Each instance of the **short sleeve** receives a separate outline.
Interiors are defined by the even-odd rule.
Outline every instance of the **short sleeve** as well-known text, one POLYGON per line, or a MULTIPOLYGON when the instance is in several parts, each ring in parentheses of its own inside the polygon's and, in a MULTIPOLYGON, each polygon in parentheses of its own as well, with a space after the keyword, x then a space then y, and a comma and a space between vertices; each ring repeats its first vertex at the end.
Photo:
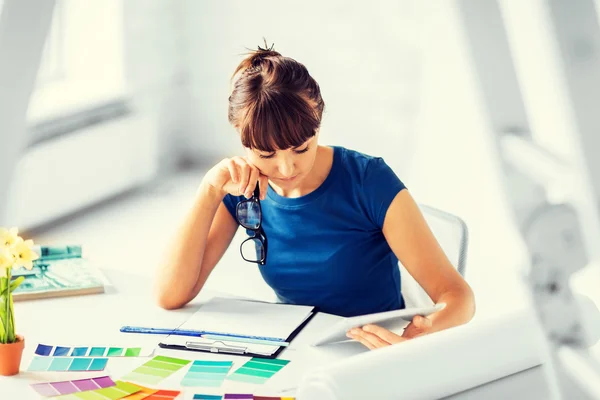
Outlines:
POLYGON ((223 203, 236 222, 237 222, 236 209, 238 204, 240 200, 239 197, 230 195, 231 194, 227 194, 223 199, 223 203))
POLYGON ((363 195, 365 199, 365 205, 370 220, 378 227, 382 229, 387 211, 393 200, 400 191, 406 188, 404 184, 382 158, 373 158, 368 162, 365 172, 363 184, 363 195))

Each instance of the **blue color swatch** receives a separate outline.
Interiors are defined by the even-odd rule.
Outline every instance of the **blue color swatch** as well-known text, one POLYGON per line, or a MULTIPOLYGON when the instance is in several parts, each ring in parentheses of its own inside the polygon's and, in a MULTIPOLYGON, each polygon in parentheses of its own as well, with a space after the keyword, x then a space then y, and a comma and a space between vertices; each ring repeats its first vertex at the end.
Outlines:
POLYGON ((220 395, 199 394, 198 394, 194 394, 193 400, 222 400, 223 397, 220 395))
POLYGON ((104 370, 107 364, 108 358, 67 357, 62 357, 34 356, 28 369, 28 371, 97 371, 104 370))
POLYGON ((92 347, 89 354, 91 356, 103 356, 106 349, 105 347, 92 347))
POLYGON ((53 348, 53 346, 49 346, 41 344, 39 344, 35 352, 36 354, 44 356, 49 356, 53 348))
POLYGON ((71 355, 75 357, 79 357, 86 356, 88 349, 87 347, 75 347, 71 355))
POLYGON ((54 351, 53 356, 67 356, 70 350, 70 347, 63 347, 57 346, 54 351))

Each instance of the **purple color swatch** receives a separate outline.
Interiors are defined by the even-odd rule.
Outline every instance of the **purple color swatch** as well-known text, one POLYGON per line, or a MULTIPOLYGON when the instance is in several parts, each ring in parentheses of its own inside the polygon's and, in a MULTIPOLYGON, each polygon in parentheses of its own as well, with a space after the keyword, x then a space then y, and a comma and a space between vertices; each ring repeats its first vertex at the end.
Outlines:
POLYGON ((253 400, 253 394, 225 394, 224 400, 225 399, 230 399, 249 400, 253 400))
MULTIPOLYGON (((98 389, 98 385, 97 385, 90 379, 82 379, 78 380, 75 380, 71 382, 81 391, 94 390, 98 389)), ((107 386, 111 386, 113 385, 109 385, 107 386)))
POLYGON ((102 388, 113 386, 115 385, 115 382, 108 376, 102 376, 104 377, 93 378, 93 380, 96 384, 102 388))
POLYGON ((115 386, 114 382, 109 376, 97 377, 99 378, 84 379, 69 381, 51 382, 47 383, 31 384, 30 386, 40 394, 45 397, 51 397, 59 395, 64 395, 79 392, 115 386))
POLYGON ((41 383, 39 384, 32 384, 31 387, 35 390, 41 395, 45 397, 50 397, 55 396, 61 394, 49 384, 45 383, 41 383))
POLYGON ((76 387, 69 381, 66 381, 62 382, 54 382, 49 384, 56 389, 60 394, 69 394, 78 391, 76 387))

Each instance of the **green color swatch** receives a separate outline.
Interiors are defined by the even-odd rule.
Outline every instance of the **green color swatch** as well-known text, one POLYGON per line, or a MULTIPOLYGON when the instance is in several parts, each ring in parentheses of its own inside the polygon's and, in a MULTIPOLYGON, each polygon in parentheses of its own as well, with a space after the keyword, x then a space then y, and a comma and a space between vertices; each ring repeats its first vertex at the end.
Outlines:
POLYGON ((181 383, 182 386, 203 387, 220 387, 233 364, 231 361, 207 361, 195 360, 192 365, 184 377, 181 383))
POLYGON ((289 360, 252 358, 233 373, 225 379, 230 380, 257 384, 263 384, 271 377, 289 363, 289 360))
POLYGON ((141 352, 141 348, 137 347, 139 348, 127 348, 125 354, 126 357, 135 357, 139 356, 141 352))
POLYGON ((190 360, 181 359, 162 356, 155 356, 155 357, 126 375, 123 379, 148 384, 156 384, 185 366, 190 363, 190 360))
POLYGON ((118 348, 113 347, 109 348, 106 356, 108 357, 121 356, 123 353, 123 348, 118 348))

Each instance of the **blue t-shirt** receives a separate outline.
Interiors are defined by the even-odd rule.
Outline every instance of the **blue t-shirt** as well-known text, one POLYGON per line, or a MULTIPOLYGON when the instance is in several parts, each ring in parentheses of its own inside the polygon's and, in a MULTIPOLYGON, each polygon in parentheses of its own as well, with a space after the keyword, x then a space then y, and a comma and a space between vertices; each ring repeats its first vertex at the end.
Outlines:
MULTIPOLYGON (((261 201, 263 216, 262 225, 268 239, 268 250, 266 264, 258 267, 264 279, 282 301, 287 303, 316 306, 323 312, 346 316, 353 316, 404 308, 404 301, 400 291, 400 276, 397 258, 389 246, 382 232, 385 215, 393 199, 405 186, 382 158, 373 157, 341 147, 334 147, 334 156, 331 171, 323 183, 315 191, 298 198, 288 198, 279 195, 269 186, 266 200, 261 201)), ((222 201, 235 219, 237 203, 245 197, 227 195, 222 201)))

